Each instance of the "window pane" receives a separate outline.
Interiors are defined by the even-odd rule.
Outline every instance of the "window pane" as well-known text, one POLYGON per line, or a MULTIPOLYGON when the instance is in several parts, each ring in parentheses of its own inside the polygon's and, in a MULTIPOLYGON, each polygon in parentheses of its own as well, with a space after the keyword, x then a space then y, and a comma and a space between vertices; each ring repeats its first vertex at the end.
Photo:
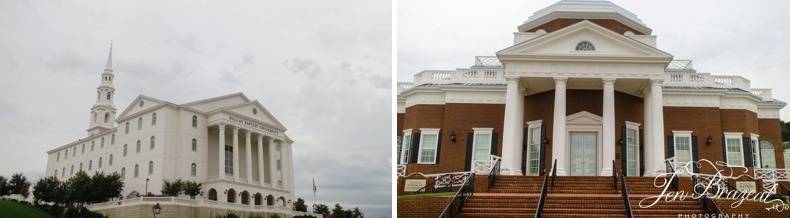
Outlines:
POLYGON ((436 148, 437 138, 439 136, 435 135, 423 135, 422 141, 421 148, 426 149, 431 149, 436 148))
POLYGON ((682 136, 684 137, 676 137, 675 140, 675 153, 676 161, 679 162, 686 162, 691 161, 690 141, 690 137, 686 136, 682 136))
POLYGON ((489 134, 475 134, 474 150, 474 154, 473 161, 482 160, 487 160, 489 155, 490 155, 490 141, 491 135, 489 134))

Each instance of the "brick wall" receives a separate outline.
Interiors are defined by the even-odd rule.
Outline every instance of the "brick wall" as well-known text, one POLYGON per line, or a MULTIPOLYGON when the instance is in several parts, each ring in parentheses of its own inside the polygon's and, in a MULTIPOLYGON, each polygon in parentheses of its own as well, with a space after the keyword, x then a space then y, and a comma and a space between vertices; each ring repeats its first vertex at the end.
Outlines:
MULTIPOLYGON (((589 21, 608 29, 618 33, 623 34, 627 31, 630 31, 638 35, 645 35, 642 33, 618 22, 614 20, 604 19, 589 19, 589 21)), ((583 19, 567 19, 563 18, 554 20, 541 25, 530 30, 527 32, 533 32, 542 29, 548 32, 552 32, 566 27, 582 21, 583 19)))

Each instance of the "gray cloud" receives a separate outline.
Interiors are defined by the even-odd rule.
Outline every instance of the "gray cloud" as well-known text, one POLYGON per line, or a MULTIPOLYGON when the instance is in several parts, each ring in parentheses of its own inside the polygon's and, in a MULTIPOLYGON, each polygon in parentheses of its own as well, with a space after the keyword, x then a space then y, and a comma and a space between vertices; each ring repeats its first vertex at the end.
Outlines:
MULTIPOLYGON (((658 36, 658 47, 680 59, 693 59, 695 68, 700 71, 718 74, 741 75, 751 80, 753 87, 773 88, 774 97, 790 103, 790 89, 785 78, 790 66, 790 42, 790 26, 786 23, 790 18, 790 13, 785 12, 790 2, 781 0, 751 1, 723 0, 684 1, 680 0, 643 1, 610 0, 616 4, 634 13, 653 30, 653 34, 658 36)), ((556 2, 556 0, 536 0, 532 1, 512 0, 498 1, 494 4, 475 0, 439 0, 435 1, 398 1, 398 81, 411 81, 415 73, 427 69, 453 69, 472 65, 474 55, 493 55, 497 51, 512 45, 512 34, 518 26, 536 11, 556 2)), ((783 119, 790 119, 790 106, 780 111, 783 119)))
POLYGON ((249 97, 260 101, 289 128, 288 134, 296 141, 294 145, 296 194, 310 202, 317 201, 330 205, 338 202, 347 207, 359 207, 370 217, 391 216, 391 175, 390 158, 391 116, 390 73, 391 59, 390 2, 358 0, 340 2, 274 1, 263 2, 243 1, 218 2, 212 1, 143 1, 127 2, 81 1, 67 3, 36 1, 0 1, 0 29, 9 34, 0 34, 0 121, 9 125, 0 126, 0 148, 8 152, 0 152, 0 176, 22 171, 34 178, 42 176, 46 162, 46 151, 86 135, 87 121, 104 64, 109 40, 113 40, 116 95, 116 107, 122 110, 139 93, 178 103, 242 91, 249 97), (313 176, 318 184, 317 198, 313 198, 311 188, 313 176))

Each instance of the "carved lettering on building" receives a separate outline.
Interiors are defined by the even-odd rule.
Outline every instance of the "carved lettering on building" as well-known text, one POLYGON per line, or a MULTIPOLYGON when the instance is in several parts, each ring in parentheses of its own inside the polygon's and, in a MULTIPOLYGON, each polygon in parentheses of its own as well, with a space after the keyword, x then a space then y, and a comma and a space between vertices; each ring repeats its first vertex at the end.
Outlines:
POLYGON ((278 136, 280 135, 280 132, 274 129, 270 128, 263 124, 253 121, 242 119, 232 116, 228 117, 232 122, 254 128, 273 135, 278 136))

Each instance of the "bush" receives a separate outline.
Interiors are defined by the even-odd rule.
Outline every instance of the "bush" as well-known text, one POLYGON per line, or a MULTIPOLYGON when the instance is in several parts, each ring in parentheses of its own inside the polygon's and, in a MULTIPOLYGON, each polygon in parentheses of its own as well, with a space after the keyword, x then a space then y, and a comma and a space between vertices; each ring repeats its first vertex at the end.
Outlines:
POLYGON ((74 207, 66 209, 65 217, 72 218, 103 218, 105 217, 101 214, 94 212, 91 211, 84 207, 74 207))

